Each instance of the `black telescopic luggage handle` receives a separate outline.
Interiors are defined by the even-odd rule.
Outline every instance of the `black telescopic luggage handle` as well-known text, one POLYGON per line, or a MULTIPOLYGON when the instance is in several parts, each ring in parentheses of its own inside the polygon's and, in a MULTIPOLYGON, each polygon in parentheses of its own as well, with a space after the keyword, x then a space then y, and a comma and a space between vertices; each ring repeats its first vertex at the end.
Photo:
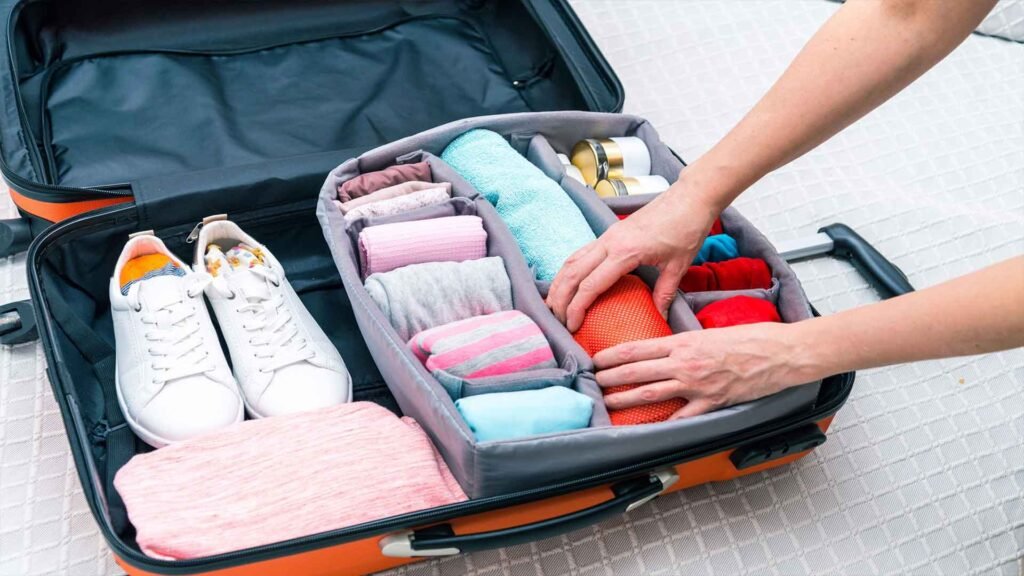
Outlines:
POLYGON ((815 236, 777 244, 776 248, 782 257, 790 262, 828 255, 849 261, 854 267, 879 294, 882 300, 902 295, 914 291, 905 274, 867 241, 850 227, 840 222, 821 228, 815 236))

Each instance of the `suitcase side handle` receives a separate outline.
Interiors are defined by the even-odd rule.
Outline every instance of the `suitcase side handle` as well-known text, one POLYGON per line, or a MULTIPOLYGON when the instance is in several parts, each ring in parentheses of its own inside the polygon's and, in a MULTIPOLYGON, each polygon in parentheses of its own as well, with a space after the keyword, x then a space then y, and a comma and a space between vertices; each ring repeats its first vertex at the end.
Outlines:
POLYGON ((782 257, 788 261, 795 261, 823 255, 829 255, 849 261, 854 267, 880 295, 884 300, 914 291, 914 289, 901 269, 880 253, 877 249, 850 227, 841 223, 834 223, 820 229, 815 236, 777 244, 777 249, 782 257))
POLYGON ((0 345, 6 345, 11 346, 29 342, 38 338, 38 334, 31 300, 24 300, 0 305, 0 345))
POLYGON ((597 505, 560 516, 543 520, 529 524, 480 533, 460 535, 455 534, 450 524, 442 524, 415 531, 409 530, 389 535, 379 541, 383 556, 400 557, 446 556, 510 546, 547 538, 590 526, 612 516, 627 512, 652 500, 679 479, 674 469, 666 469, 642 478, 624 481, 611 486, 614 497, 597 505))

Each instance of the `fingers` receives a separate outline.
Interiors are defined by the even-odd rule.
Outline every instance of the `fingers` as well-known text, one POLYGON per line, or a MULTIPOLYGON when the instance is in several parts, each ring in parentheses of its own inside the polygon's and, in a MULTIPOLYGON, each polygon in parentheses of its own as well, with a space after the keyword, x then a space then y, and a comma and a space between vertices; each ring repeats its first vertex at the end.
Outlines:
POLYGON ((674 346, 675 336, 651 339, 624 343, 598 352, 593 358, 595 366, 599 371, 624 364, 668 356, 674 346))
POLYGON ((597 383, 603 387, 611 387, 632 384, 638 384, 670 379, 674 377, 675 362, 667 358, 658 358, 651 360, 647 360, 626 364, 609 369, 599 371, 596 376, 597 383))
POLYGON ((605 396, 604 401, 609 410, 619 410, 649 404, 684 396, 684 386, 679 380, 665 380, 663 381, 655 382, 629 390, 605 396))
POLYGON ((571 255, 553 280, 549 290, 546 302, 558 319, 564 324, 566 320, 566 309, 576 292, 580 282, 590 274, 606 257, 606 253, 599 241, 590 243, 571 255))
POLYGON ((684 407, 677 411, 669 417, 669 420, 674 420, 696 416, 712 411, 714 407, 712 404, 701 399, 694 399, 686 404, 684 407))
POLYGON ((592 272, 581 280, 575 293, 566 309, 566 327, 571 332, 576 332, 582 324, 587 310, 601 294, 605 292, 623 276, 628 273, 635 267, 626 262, 612 260, 604 258, 592 272))
POLYGON ((663 318, 667 318, 668 311, 676 295, 679 288, 680 282, 686 270, 686 266, 681 266, 674 264, 669 264, 662 270, 655 284, 652 294, 653 299, 659 312, 663 318))

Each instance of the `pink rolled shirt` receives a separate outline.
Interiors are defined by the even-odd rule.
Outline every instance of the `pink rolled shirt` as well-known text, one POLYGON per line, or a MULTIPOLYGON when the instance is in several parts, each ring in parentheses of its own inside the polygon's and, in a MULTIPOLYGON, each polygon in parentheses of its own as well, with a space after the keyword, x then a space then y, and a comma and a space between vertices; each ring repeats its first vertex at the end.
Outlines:
POLYGON ((478 216, 463 215, 425 220, 384 224, 363 229, 358 237, 361 271, 364 279, 375 273, 387 272, 407 265, 434 262, 458 262, 482 258, 487 255, 487 235, 478 216))

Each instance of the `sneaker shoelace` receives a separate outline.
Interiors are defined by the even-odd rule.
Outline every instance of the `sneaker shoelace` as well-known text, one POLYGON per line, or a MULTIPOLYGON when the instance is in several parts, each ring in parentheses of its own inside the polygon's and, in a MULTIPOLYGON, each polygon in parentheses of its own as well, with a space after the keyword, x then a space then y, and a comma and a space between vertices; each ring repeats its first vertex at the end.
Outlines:
POLYGON ((298 327, 286 303, 283 291, 280 287, 281 277, 274 271, 262 266, 238 271, 233 274, 254 274, 265 282, 264 289, 247 289, 243 286, 230 287, 222 276, 213 280, 213 286, 221 295, 229 299, 239 297, 244 301, 237 311, 246 317, 242 328, 252 334, 248 343, 255 348, 254 355, 260 361, 259 372, 270 373, 287 366, 311 359, 315 354, 304 337, 300 336, 298 327))
MULTIPOLYGON (((192 299, 201 294, 211 279, 208 274, 197 274, 188 281, 187 298, 179 297, 141 315, 140 320, 146 327, 143 335, 147 343, 148 353, 153 359, 150 367, 158 373, 153 382, 159 386, 177 380, 206 373, 215 369, 203 339, 200 322, 196 314, 196 306, 192 299)), ((144 282, 133 286, 127 296, 129 304, 138 312, 142 311, 143 293, 147 288, 144 282)))

